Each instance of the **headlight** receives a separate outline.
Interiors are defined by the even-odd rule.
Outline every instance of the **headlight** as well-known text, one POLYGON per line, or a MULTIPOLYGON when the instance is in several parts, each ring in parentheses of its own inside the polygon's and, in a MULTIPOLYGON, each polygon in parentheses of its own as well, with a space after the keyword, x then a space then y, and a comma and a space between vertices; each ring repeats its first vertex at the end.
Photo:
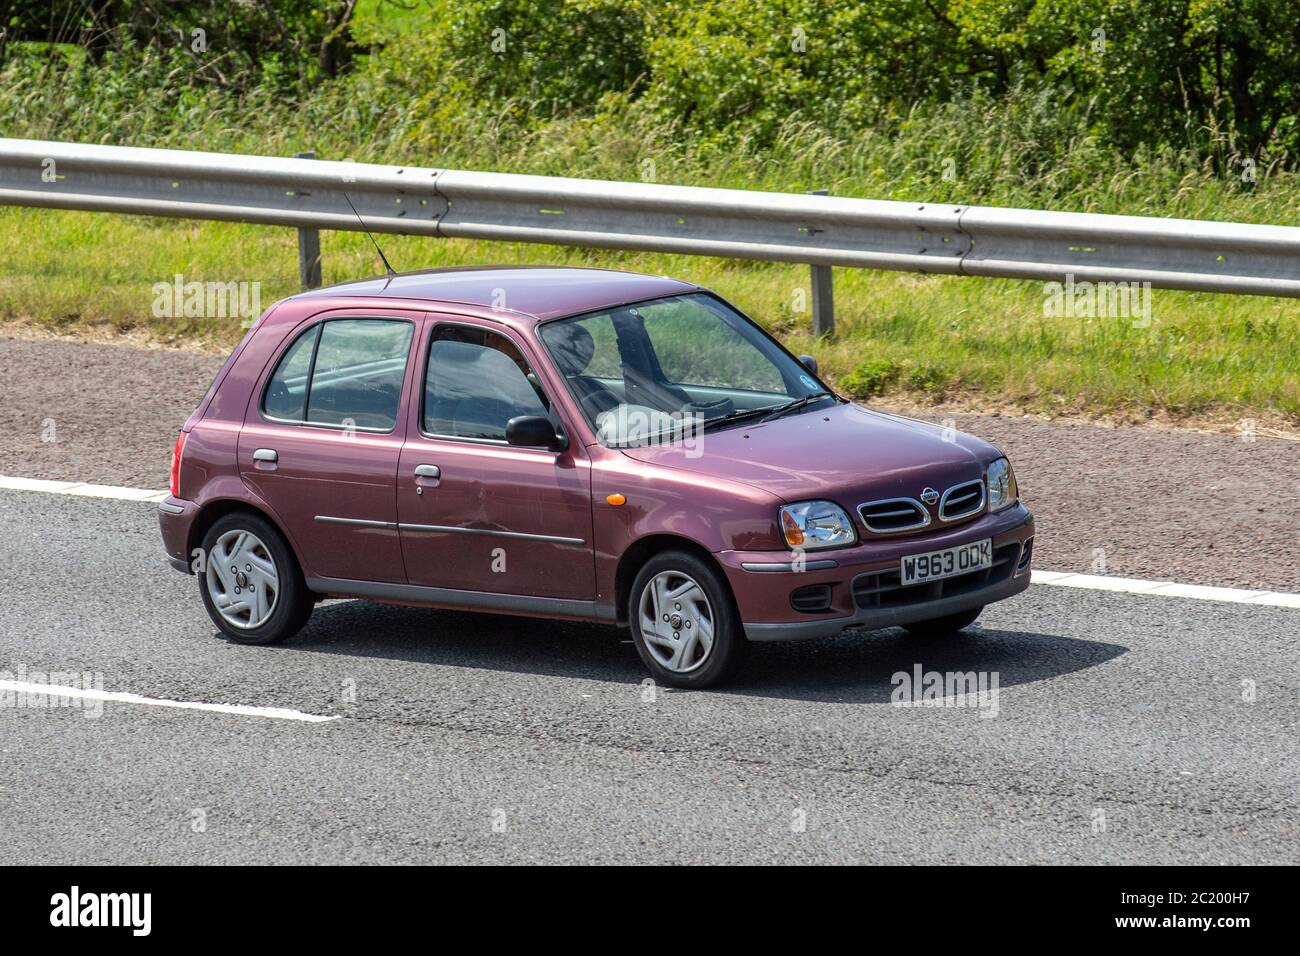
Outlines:
POLYGON ((1005 458, 1001 458, 991 463, 987 471, 988 509, 990 513, 1000 511, 1013 504, 1018 500, 1018 489, 1011 463, 1005 458))
POLYGON ((782 506, 780 510, 780 522, 785 541, 789 547, 805 550, 812 550, 849 545, 857 541, 856 532, 850 518, 840 506, 830 501, 818 500, 782 506))

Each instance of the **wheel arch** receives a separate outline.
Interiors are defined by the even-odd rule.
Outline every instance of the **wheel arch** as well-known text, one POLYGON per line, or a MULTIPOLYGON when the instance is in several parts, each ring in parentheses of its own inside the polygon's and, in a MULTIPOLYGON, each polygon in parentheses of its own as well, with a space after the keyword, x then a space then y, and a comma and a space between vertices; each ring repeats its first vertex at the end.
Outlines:
POLYGON ((291 538, 278 520, 265 509, 241 499, 233 498, 221 498, 204 503, 192 522, 187 537, 186 552, 187 556, 192 556, 195 549, 200 548, 208 530, 219 520, 226 515, 242 512, 252 514, 265 520, 281 534, 298 564, 302 569, 302 561, 291 538))
POLYGON ((674 534, 659 533, 645 536, 632 543, 624 552, 619 561, 615 576, 615 609, 617 622, 621 627, 628 623, 627 607, 632 585, 641 568, 654 557, 666 551, 675 550, 684 551, 703 561, 716 571, 734 604, 734 600, 726 574, 711 552, 694 540, 674 534))

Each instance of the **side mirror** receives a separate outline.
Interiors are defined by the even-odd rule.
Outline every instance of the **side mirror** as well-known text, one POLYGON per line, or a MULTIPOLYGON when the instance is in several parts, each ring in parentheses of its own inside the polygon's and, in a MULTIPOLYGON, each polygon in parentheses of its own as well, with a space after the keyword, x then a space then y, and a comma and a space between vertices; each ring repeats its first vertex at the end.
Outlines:
POLYGON ((505 433, 506 442, 513 446, 559 448, 562 444, 551 421, 547 417, 536 415, 525 415, 511 418, 507 423, 505 433))
POLYGON ((817 361, 812 355, 799 355, 799 360, 802 365, 815 375, 817 374, 818 366, 817 361))

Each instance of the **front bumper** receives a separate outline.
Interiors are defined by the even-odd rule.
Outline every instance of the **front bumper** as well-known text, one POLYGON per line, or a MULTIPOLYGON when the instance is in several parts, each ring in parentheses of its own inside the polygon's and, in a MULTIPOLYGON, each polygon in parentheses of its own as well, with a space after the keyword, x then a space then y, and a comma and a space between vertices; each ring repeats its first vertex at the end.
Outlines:
POLYGON ((871 540, 849 548, 809 553, 801 570, 792 567, 789 552, 721 552, 716 555, 733 589, 747 638, 754 641, 787 641, 832 636, 849 627, 880 628, 946 616, 1008 598, 1029 587, 1034 521, 1030 512, 1018 503, 1006 510, 939 533, 871 540), (954 578, 940 587, 917 585, 904 588, 887 583, 903 556, 958 546, 986 538, 992 539, 996 566, 982 577, 954 578), (819 586, 830 593, 825 610, 799 611, 792 604, 792 593, 819 586))

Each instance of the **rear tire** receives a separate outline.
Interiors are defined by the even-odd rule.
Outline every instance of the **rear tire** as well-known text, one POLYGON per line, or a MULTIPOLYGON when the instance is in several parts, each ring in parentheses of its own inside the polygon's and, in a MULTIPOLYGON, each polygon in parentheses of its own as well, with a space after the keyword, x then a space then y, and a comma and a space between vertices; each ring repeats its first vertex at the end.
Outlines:
POLYGON ((924 639, 940 639, 950 637, 975 622, 983 610, 982 606, 977 608, 937 618, 901 625, 914 637, 924 639))
POLYGON ((696 689, 713 686, 732 678, 743 662, 748 646, 731 591, 722 575, 702 559, 684 551, 667 551, 652 558, 640 569, 629 592, 627 615, 636 651, 657 682, 680 688, 696 689))
POLYGON ((197 576, 201 597, 211 619, 222 632, 238 644, 267 645, 282 641, 296 633, 307 623, 314 605, 313 595, 307 589, 299 564, 283 535, 268 520, 249 512, 235 512, 219 518, 206 533, 202 542, 204 566, 197 576))

